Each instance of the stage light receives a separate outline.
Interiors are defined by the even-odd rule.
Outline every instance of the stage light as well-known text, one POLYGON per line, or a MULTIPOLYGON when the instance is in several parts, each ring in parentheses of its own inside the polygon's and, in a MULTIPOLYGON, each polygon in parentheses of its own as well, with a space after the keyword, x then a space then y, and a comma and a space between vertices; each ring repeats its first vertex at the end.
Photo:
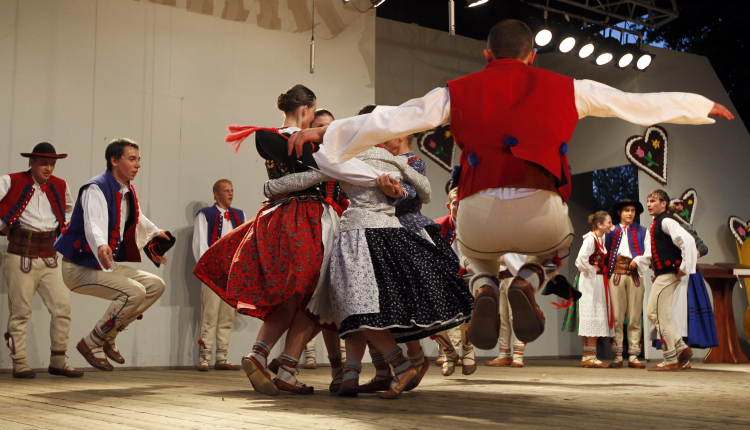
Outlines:
POLYGON ((583 59, 588 57, 594 52, 596 48, 596 44, 595 43, 591 41, 586 41, 581 47, 578 52, 578 56, 583 59))
POLYGON ((649 53, 643 52, 642 52, 639 57, 634 66, 637 70, 641 70, 642 71, 649 67, 653 61, 654 55, 649 53))
POLYGON ((386 1, 384 0, 370 0, 371 3, 373 8, 376 8, 386 1))
POLYGON ((539 29, 536 34, 534 39, 536 44, 541 47, 545 46, 551 42, 552 38, 552 33, 550 29, 545 26, 539 29))
POLYGON ((568 36, 563 38, 558 47, 559 50, 563 53, 567 53, 571 51, 572 51, 576 44, 576 39, 572 36, 568 36))
POLYGON ((604 65, 610 62, 613 58, 613 57, 612 53, 608 52, 602 52, 604 53, 599 54, 596 59, 595 61, 597 65, 604 65))
POLYGON ((626 44, 626 45, 617 47, 613 53, 617 61, 616 66, 620 68, 625 68, 630 66, 635 58, 639 51, 638 47, 634 44, 626 44))
POLYGON ((612 61, 621 46, 619 40, 613 37, 606 37, 599 45, 599 49, 596 57, 594 62, 598 65, 603 65, 607 64, 612 61))
POLYGON ((467 6, 470 7, 474 7, 488 2, 490 0, 467 0, 467 6))

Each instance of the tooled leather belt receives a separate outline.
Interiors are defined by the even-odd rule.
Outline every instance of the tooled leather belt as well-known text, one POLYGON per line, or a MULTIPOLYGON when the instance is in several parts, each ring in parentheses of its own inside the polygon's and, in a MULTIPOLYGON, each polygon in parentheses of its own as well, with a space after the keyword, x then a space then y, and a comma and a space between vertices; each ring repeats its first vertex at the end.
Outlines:
POLYGON ((630 269, 630 265, 633 260, 631 258, 618 255, 617 254, 614 268, 611 275, 626 275, 630 276, 634 278, 638 278, 639 276, 637 268, 635 269, 630 269))
POLYGON ((31 258, 48 258, 56 256, 56 251, 53 246, 57 237, 57 231, 40 232, 36 232, 20 228, 16 228, 11 231, 7 252, 13 254, 31 258))

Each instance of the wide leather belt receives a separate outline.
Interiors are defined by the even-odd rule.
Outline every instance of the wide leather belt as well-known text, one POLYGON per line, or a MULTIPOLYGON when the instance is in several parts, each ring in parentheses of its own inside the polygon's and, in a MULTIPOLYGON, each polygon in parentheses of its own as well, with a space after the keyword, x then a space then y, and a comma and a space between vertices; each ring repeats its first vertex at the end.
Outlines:
POLYGON ((627 275, 636 278, 639 276, 637 269, 630 269, 630 265, 632 261, 632 258, 622 256, 618 255, 616 258, 615 265, 613 270, 612 275, 620 274, 621 275, 627 275))
POLYGON ((16 228, 11 231, 7 252, 13 254, 31 258, 48 258, 57 256, 54 248, 54 244, 57 237, 57 231, 41 232, 36 232, 20 228, 16 228))

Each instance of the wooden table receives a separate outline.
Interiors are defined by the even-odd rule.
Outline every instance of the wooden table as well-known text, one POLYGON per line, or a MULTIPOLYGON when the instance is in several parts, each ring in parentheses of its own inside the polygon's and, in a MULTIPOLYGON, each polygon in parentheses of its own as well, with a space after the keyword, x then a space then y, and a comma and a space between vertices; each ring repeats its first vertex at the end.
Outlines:
POLYGON ((737 333, 732 303, 732 292, 738 278, 727 268, 709 264, 699 264, 698 267, 712 291, 714 308, 714 314, 719 346, 710 349, 703 361, 705 363, 723 363, 738 364, 750 362, 740 349, 737 333))

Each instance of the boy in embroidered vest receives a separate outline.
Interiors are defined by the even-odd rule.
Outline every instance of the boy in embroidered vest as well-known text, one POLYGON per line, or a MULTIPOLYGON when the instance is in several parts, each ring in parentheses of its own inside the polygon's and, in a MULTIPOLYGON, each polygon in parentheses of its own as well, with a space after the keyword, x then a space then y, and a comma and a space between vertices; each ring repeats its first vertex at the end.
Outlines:
POLYGON ((411 100, 400 106, 376 111, 368 115, 335 121, 325 129, 307 129, 289 139, 289 153, 296 149, 299 157, 305 142, 322 142, 331 164, 340 163, 371 147, 373 142, 381 142, 401 136, 430 129, 450 121, 452 134, 460 150, 458 241, 462 253, 477 270, 470 284, 476 298, 468 334, 472 344, 482 349, 492 349, 497 342, 500 322, 498 315, 498 282, 499 258, 506 253, 526 254, 528 258, 509 288, 508 296, 512 310, 514 331, 520 341, 531 342, 543 333, 545 319, 534 296, 558 270, 569 256, 573 233, 566 203, 571 191, 570 174, 566 154, 577 120, 586 116, 619 117, 635 124, 648 125, 663 122, 682 124, 707 124, 715 122, 708 115, 718 115, 732 120, 733 115, 724 107, 698 95, 682 93, 629 94, 590 80, 575 80, 553 72, 532 67, 535 56, 532 33, 526 24, 515 20, 503 20, 490 31, 485 55, 488 63, 484 70, 449 82, 448 87, 435 89, 423 98, 411 100))
MULTIPOLYGON (((201 317, 201 334, 198 342, 200 350, 200 361, 197 367, 198 371, 208 371, 210 366, 212 346, 216 338, 216 358, 214 366, 215 370, 239 370, 241 366, 230 363, 227 359, 227 354, 232 327, 236 314, 235 308, 223 301, 220 296, 203 283, 201 283, 202 310, 201 317)), ((203 208, 196 215, 192 248, 196 262, 199 261, 204 252, 219 239, 223 237, 245 222, 245 216, 243 211, 230 207, 233 200, 233 183, 225 178, 214 183, 213 190, 215 205, 203 208)))
POLYGON ((638 356, 641 352, 642 318, 644 289, 642 279, 637 270, 631 270, 629 266, 633 258, 643 255, 644 249, 644 243, 647 232, 646 228, 634 222, 635 218, 643 212, 643 207, 640 202, 625 199, 615 204, 610 211, 613 219, 620 218, 620 223, 605 236, 605 246, 607 250, 609 282, 612 300, 612 308, 614 316, 615 343, 612 349, 615 354, 615 361, 610 364, 609 368, 623 368, 623 358, 624 317, 628 316, 628 352, 629 356, 628 367, 635 368, 645 368, 645 365, 638 360, 638 356))
POLYGON ((68 154, 57 154, 53 145, 44 142, 35 146, 31 153, 21 153, 23 157, 29 158, 29 170, 0 177, 0 235, 8 236, 9 242, 3 261, 3 271, 8 287, 10 315, 5 339, 11 351, 14 378, 34 378, 35 374, 28 365, 26 358, 26 327, 32 312, 32 302, 35 292, 39 294, 50 315, 51 358, 48 370, 50 374, 71 377, 82 377, 83 373, 66 364, 65 354, 67 349, 71 322, 69 292, 64 285, 56 251, 53 245, 58 234, 65 229, 66 217, 72 210, 72 197, 65 181, 52 175, 57 159, 66 158, 68 154))
MULTIPOLYGON (((116 336, 154 304, 164 292, 165 284, 162 279, 150 273, 119 264, 123 262, 140 262, 140 250, 154 237, 170 238, 142 214, 134 188, 131 184, 141 166, 138 144, 128 139, 120 138, 112 141, 106 148, 107 171, 91 179, 80 188, 67 231, 55 242, 55 249, 63 255, 62 272, 64 283, 73 292, 111 300, 110 306, 90 334, 81 339, 76 347, 90 365, 98 369, 112 371, 113 367, 107 357, 122 365, 125 361, 115 344, 116 336)), ((160 263, 166 263, 166 257, 157 257, 160 263)))
POLYGON ((695 240, 666 209, 669 203, 669 198, 666 192, 657 188, 648 195, 647 206, 648 212, 654 219, 645 239, 645 251, 643 255, 633 259, 629 266, 632 271, 637 268, 642 276, 650 264, 655 275, 648 302, 646 313, 650 321, 654 324, 661 339, 664 358, 664 362, 647 369, 651 371, 667 371, 678 370, 689 362, 693 352, 677 333, 672 321, 673 294, 683 276, 690 275, 696 272, 697 251, 695 240))

